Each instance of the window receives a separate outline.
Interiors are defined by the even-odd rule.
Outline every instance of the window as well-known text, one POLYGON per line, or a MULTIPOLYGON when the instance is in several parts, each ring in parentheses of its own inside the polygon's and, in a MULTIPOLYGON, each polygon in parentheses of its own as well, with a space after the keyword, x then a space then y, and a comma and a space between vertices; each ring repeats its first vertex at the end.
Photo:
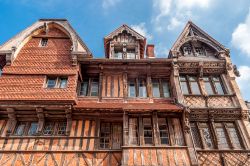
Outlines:
POLYGON ((31 122, 30 127, 28 133, 29 136, 34 135, 36 134, 38 126, 38 123, 36 122, 31 122))
POLYGON ((195 47, 195 54, 198 56, 205 56, 205 52, 203 48, 201 47, 195 47))
POLYGON ((170 97, 169 83, 168 82, 166 79, 161 79, 153 78, 152 81, 152 91, 153 97, 159 98, 162 97, 170 97))
POLYGON ((153 138, 152 127, 151 118, 143 118, 143 122, 144 136, 144 144, 152 144, 153 142, 153 138))
POLYGON ((192 54, 192 50, 191 46, 184 46, 183 48, 183 52, 185 56, 191 55, 192 54))
POLYGON ((218 148, 221 149, 229 149, 229 146, 228 141, 226 137, 226 133, 222 123, 215 123, 216 127, 216 130, 215 128, 216 132, 218 141, 218 148))
POLYGON ((169 139, 169 132, 167 124, 167 119, 165 118, 158 118, 158 123, 160 135, 160 138, 161 144, 165 144, 169 145, 170 144, 169 139))
POLYGON ((129 49, 128 47, 127 52, 127 59, 136 59, 135 49, 129 49))
POLYGON ((198 148, 202 148, 202 144, 200 136, 199 131, 195 123, 190 123, 191 129, 192 139, 193 137, 195 147, 198 148))
POLYGON ((69 80, 65 77, 47 77, 46 88, 67 88, 67 82, 69 80))
POLYGON ((65 135, 66 134, 66 130, 67 122, 58 122, 57 131, 57 135, 65 135))
POLYGON ((212 139, 210 128, 209 128, 207 123, 200 123, 200 128, 202 136, 203 141, 206 147, 204 148, 213 149, 214 147, 214 145, 212 139))
POLYGON ((180 82, 183 94, 191 94, 200 95, 201 93, 200 94, 200 89, 197 77, 191 76, 193 77, 189 76, 181 76, 180 78, 180 82))
POLYGON ((97 78, 87 78, 89 79, 85 79, 81 84, 80 93, 79 92, 80 96, 98 96, 99 94, 99 79, 97 78))
POLYGON ((128 96, 131 97, 139 97, 143 98, 147 97, 146 81, 146 79, 142 78, 129 78, 128 81, 128 96))
POLYGON ((210 95, 217 94, 223 95, 224 93, 225 95, 225 91, 222 85, 222 81, 221 81, 220 77, 205 77, 203 78, 205 85, 206 92, 210 95))
POLYGON ((0 76, 2 76, 2 68, 0 68, 0 76))
POLYGON ((19 122, 17 125, 15 130, 14 135, 18 136, 22 136, 24 134, 25 130, 26 122, 19 122))
POLYGON ((136 118, 129 118, 129 145, 138 145, 138 119, 136 118))
MULTIPOLYGON (((234 123, 226 122, 228 123, 220 123, 216 122, 214 131, 216 134, 217 140, 217 144, 219 149, 233 149, 231 148, 238 149, 242 149, 242 145, 241 138, 234 123)), ((201 122, 203 123, 196 123, 192 122, 191 125, 192 136, 193 136, 195 146, 198 148, 204 147, 202 148, 207 149, 214 149, 214 144, 212 134, 211 135, 213 128, 209 127, 209 123, 201 122), (202 145, 201 142, 205 146, 200 146, 202 145)))
POLYGON ((123 59, 123 52, 122 47, 116 47, 114 50, 114 54, 113 58, 116 59, 123 59))
POLYGON ((100 148, 103 149, 120 149, 122 144, 122 125, 118 123, 114 123, 105 122, 101 123, 100 136, 100 148))
POLYGON ((46 47, 48 43, 48 39, 46 38, 42 38, 40 42, 40 46, 42 47, 46 47))
POLYGON ((232 146, 236 149, 242 149, 242 145, 239 137, 238 131, 237 131, 234 123, 226 123, 227 130, 232 143, 232 146))
POLYGON ((46 122, 44 126, 43 133, 45 135, 52 135, 54 131, 54 123, 52 122, 46 122))

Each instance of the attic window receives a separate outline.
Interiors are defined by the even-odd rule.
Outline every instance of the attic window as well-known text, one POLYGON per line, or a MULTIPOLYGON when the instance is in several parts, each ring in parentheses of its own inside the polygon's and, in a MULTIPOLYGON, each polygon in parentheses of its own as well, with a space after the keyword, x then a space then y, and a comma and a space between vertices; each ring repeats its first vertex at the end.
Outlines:
POLYGON ((123 54, 122 56, 123 52, 122 47, 115 47, 114 50, 114 54, 113 58, 116 59, 123 59, 123 54))
POLYGON ((203 48, 201 47, 196 47, 195 50, 195 54, 198 56, 205 56, 205 53, 203 48))
POLYGON ((132 48, 128 49, 127 50, 127 59, 136 59, 135 50, 135 48, 131 49, 132 48))
POLYGON ((46 38, 42 38, 40 42, 40 46, 42 47, 46 47, 48 43, 48 39, 46 38))
POLYGON ((184 55, 187 55, 185 56, 190 55, 192 54, 192 50, 191 46, 184 46, 183 49, 184 55))

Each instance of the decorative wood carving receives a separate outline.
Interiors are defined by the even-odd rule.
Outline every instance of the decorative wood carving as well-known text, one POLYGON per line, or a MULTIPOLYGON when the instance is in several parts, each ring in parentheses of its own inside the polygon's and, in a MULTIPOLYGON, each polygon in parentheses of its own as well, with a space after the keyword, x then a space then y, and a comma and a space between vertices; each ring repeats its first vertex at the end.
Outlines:
POLYGON ((38 135, 42 134, 42 132, 45 120, 44 115, 43 108, 36 108, 37 118, 38 116, 38 122, 37 133, 38 135))
POLYGON ((9 119, 8 118, 7 129, 7 133, 6 134, 7 136, 11 134, 13 131, 15 127, 17 122, 16 118, 16 114, 14 109, 12 108, 7 108, 8 117, 9 119))
POLYGON ((71 108, 69 108, 65 110, 66 117, 67 121, 66 131, 66 135, 69 135, 70 133, 70 132, 72 125, 72 112, 71 108))

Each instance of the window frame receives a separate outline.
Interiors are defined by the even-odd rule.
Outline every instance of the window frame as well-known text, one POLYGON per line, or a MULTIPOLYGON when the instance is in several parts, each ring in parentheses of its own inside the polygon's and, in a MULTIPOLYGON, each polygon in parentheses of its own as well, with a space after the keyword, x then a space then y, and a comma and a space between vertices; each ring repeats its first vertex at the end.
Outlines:
POLYGON ((66 76, 47 76, 46 79, 45 88, 50 89, 66 89, 68 86, 68 77, 66 76), (48 87, 49 80, 55 80, 55 83, 54 87, 48 87), (61 87, 62 80, 66 80, 66 82, 65 87, 61 87))
POLYGON ((208 93, 206 87, 205 85, 205 87, 206 93, 209 95, 224 95, 228 94, 227 92, 224 84, 221 77, 219 76, 206 76, 204 77, 203 78, 204 84, 209 82, 210 84, 210 86, 213 92, 213 94, 209 94, 208 93), (222 94, 220 93, 219 92, 217 88, 216 83, 219 83, 221 88, 223 92, 222 94), (215 81, 214 78, 218 78, 218 81, 215 81), (204 78, 208 78, 208 81, 204 80, 204 78))
POLYGON ((48 38, 41 38, 39 45, 39 47, 47 47, 48 45, 48 38))
POLYGON ((199 79, 197 76, 193 75, 180 75, 179 81, 180 79, 180 85, 183 95, 202 95, 202 90, 199 79), (191 84, 192 82, 196 82, 198 86, 199 94, 194 94, 191 84), (185 82, 187 87, 186 87, 188 91, 188 94, 185 94, 182 87, 182 82, 184 82, 185 82), (196 81, 194 81, 190 80, 191 77, 195 78, 196 81), (183 77, 185 80, 185 81, 182 80, 183 77))
POLYGON ((88 77, 85 79, 81 82, 80 81, 80 86, 78 95, 82 97, 98 97, 100 93, 101 93, 99 88, 100 86, 100 82, 99 77, 88 77), (92 91, 93 87, 92 87, 94 80, 97 80, 97 95, 92 95, 92 91), (84 83, 87 83, 86 87, 87 85, 86 91, 86 95, 85 95, 80 92, 84 92, 82 90, 82 86, 84 83))
POLYGON ((170 98, 171 96, 170 84, 168 79, 166 78, 161 78, 153 77, 152 79, 151 77, 152 91, 152 97, 155 98, 170 98), (159 97, 155 97, 154 94, 153 80, 157 80, 159 87, 159 97), (165 96, 164 93, 164 85, 162 84, 166 83, 168 87, 168 92, 169 96, 165 96))
POLYGON ((147 78, 145 77, 129 77, 127 80, 127 88, 128 86, 127 90, 128 98, 140 98, 144 99, 149 97, 147 83, 148 85, 147 80, 147 78), (144 97, 145 96, 140 96, 140 88, 141 90, 140 86, 141 80, 144 80, 145 84, 145 90, 146 96, 144 97), (130 81, 133 81, 134 83, 135 95, 133 96, 130 95, 130 81))

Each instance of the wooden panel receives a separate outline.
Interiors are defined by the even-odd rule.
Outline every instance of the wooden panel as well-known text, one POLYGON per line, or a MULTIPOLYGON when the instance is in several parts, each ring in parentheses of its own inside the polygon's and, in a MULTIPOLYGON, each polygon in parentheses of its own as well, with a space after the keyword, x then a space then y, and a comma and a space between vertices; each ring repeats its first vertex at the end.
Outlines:
POLYGON ((123 154, 128 154, 128 158, 126 158, 126 161, 123 161, 124 165, 132 166, 133 165, 149 165, 153 166, 162 165, 172 165, 170 166, 184 165, 189 166, 190 164, 190 162, 187 150, 185 149, 177 149, 157 148, 151 148, 147 149, 143 148, 143 149, 138 148, 134 149, 132 148, 127 149, 123 150, 123 154))
POLYGON ((111 92, 110 94, 111 90, 111 76, 107 76, 107 95, 105 96, 110 97, 111 97, 111 92))
POLYGON ((103 76, 102 87, 102 97, 105 97, 106 95, 106 76, 103 76))
POLYGON ((120 96, 118 97, 123 97, 123 78, 121 74, 119 77, 119 86, 118 84, 120 91, 120 95, 119 93, 120 96))
POLYGON ((113 86, 114 89, 113 90, 114 92, 113 97, 119 97, 119 93, 118 82, 118 76, 113 76, 114 78, 114 83, 113 81, 114 88, 113 86))

